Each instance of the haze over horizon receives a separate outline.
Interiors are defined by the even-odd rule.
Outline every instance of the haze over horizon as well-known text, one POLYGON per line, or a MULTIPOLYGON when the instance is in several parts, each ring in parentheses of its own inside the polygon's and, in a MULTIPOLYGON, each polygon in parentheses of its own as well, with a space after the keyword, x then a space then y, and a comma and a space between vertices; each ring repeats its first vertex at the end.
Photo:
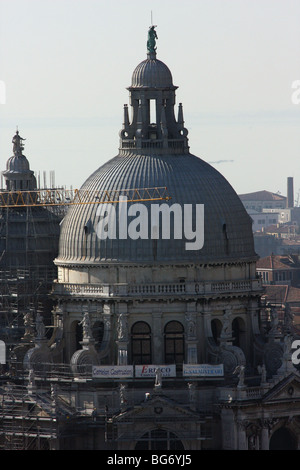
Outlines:
POLYGON ((179 102, 183 103, 185 124, 189 131, 190 152, 210 163, 220 171, 239 194, 262 190, 277 192, 286 195, 286 179, 294 176, 295 200, 300 189, 300 181, 298 177, 300 106, 292 102, 293 84, 300 79, 299 29, 300 2, 296 0, 198 0, 129 1, 78 0, 0 0, 0 81, 6 85, 6 104, 0 104, 0 138, 1 172, 5 169, 6 161, 12 154, 12 138, 18 125, 21 137, 26 138, 24 152, 33 171, 55 171, 56 185, 80 187, 91 173, 118 153, 119 133, 123 119, 123 104, 128 102, 128 90, 133 70, 146 56, 147 33, 152 17, 158 31, 157 57, 168 65, 172 73, 174 84, 178 86, 176 108, 179 102))

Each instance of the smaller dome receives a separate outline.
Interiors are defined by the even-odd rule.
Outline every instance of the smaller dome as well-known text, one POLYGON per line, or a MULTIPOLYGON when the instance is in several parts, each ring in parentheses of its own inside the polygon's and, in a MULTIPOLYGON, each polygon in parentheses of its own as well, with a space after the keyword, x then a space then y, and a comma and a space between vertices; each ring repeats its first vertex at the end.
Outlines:
POLYGON ((155 54, 148 55, 147 59, 141 62, 135 69, 132 76, 132 87, 137 88, 145 87, 148 88, 175 88, 173 82, 172 75, 168 67, 161 61, 155 58, 155 54))
POLYGON ((29 162, 28 162, 27 158, 23 155, 15 155, 11 157, 8 160, 6 165, 7 171, 20 173, 27 172, 30 170, 29 162))

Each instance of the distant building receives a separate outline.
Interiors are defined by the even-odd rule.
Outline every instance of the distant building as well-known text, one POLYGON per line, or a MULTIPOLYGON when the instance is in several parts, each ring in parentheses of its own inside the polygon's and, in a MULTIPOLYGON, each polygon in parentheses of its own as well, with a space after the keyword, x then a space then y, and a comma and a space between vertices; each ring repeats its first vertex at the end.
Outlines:
POLYGON ((287 197, 281 195, 277 193, 270 192, 265 190, 241 195, 239 196, 242 202, 253 221, 253 232, 262 231, 267 227, 274 224, 285 224, 294 225, 298 228, 300 225, 300 207, 295 207, 294 201, 293 178, 289 177, 287 179, 287 197))
POLYGON ((254 240, 255 250, 259 257, 262 258, 268 256, 273 253, 274 254, 280 254, 281 244, 282 246, 282 240, 274 237, 273 235, 266 234, 265 232, 261 231, 257 231, 253 233, 254 240))
POLYGON ((300 226, 300 207, 294 207, 290 208, 280 209, 278 212, 278 222, 284 224, 288 223, 294 225, 300 226))
POLYGON ((298 227, 296 225, 278 224, 274 224, 276 225, 271 225, 265 228, 264 232, 277 238, 286 239, 291 239, 291 237, 295 237, 296 236, 298 227))
POLYGON ((278 317, 283 326, 286 320, 290 316, 293 320, 294 332, 300 333, 300 255, 275 255, 273 254, 261 259, 257 263, 257 272, 262 280, 264 288, 264 293, 261 299, 263 304, 272 309, 276 309, 278 317))
POLYGON ((292 330, 295 335, 300 335, 300 287, 296 287, 286 284, 280 285, 265 285, 265 291, 261 299, 262 305, 265 305, 266 310, 275 311, 278 317, 278 320, 283 328, 288 318, 292 318, 293 326, 292 330))
POLYGON ((272 254, 269 256, 265 257, 258 260, 256 267, 258 273, 261 277, 263 281, 263 284, 284 284, 288 285, 299 286, 300 282, 300 260, 299 256, 293 255, 276 255, 272 254))
POLYGON ((278 213, 268 212, 258 212, 253 209, 247 209, 247 211, 251 218, 253 222, 252 227, 253 232, 262 231, 267 227, 273 224, 277 224, 278 220, 278 213))
POLYGON ((300 255, 300 237, 299 235, 290 239, 282 239, 281 241, 279 254, 295 254, 300 255))
POLYGON ((257 212, 263 212, 264 209, 282 209, 286 208, 286 204, 287 198, 277 193, 270 192, 265 190, 244 194, 239 195, 240 199, 247 210, 254 210, 257 212))

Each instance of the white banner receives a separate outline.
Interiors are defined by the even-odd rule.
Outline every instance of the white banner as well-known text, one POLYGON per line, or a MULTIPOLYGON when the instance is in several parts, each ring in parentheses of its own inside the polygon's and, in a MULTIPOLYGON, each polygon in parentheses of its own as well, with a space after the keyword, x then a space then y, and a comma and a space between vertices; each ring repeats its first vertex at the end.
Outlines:
POLYGON ((224 375, 223 364, 214 365, 206 364, 183 364, 183 376, 208 377, 215 377, 222 376, 224 375))
POLYGON ((0 340, 0 364, 6 364, 6 343, 5 345, 4 341, 0 340))
POLYGON ((155 377, 156 375, 156 370, 159 368, 161 371, 162 377, 176 377, 176 366, 177 365, 174 364, 170 365, 136 365, 135 368, 135 377, 143 378, 146 377, 155 377))
POLYGON ((93 366, 92 372, 92 376, 96 378, 120 378, 133 377, 133 366, 129 365, 110 366, 106 366, 102 365, 104 366, 93 366))

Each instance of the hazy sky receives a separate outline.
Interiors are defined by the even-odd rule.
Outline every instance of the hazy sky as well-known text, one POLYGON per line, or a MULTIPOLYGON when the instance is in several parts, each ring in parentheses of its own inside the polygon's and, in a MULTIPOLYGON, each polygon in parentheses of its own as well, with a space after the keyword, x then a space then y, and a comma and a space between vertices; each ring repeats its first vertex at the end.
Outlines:
POLYGON ((55 171, 56 185, 79 187, 92 172, 118 153, 119 133, 123 119, 123 104, 129 102, 127 88, 130 84, 133 70, 146 56, 147 31, 151 21, 151 12, 158 36, 157 47, 158 58, 167 64, 172 73, 174 84, 178 86, 177 103, 182 102, 191 152, 209 162, 221 172, 239 194, 264 189, 286 195, 286 180, 289 175, 294 177, 296 199, 300 187, 299 163, 300 157, 300 104, 292 103, 292 84, 300 79, 300 0, 65 0, 0 0, 0 83, 6 87, 6 103, 0 105, 0 169, 4 171, 6 161, 12 154, 12 138, 18 125, 21 136, 27 139, 24 153, 35 171, 55 171))

